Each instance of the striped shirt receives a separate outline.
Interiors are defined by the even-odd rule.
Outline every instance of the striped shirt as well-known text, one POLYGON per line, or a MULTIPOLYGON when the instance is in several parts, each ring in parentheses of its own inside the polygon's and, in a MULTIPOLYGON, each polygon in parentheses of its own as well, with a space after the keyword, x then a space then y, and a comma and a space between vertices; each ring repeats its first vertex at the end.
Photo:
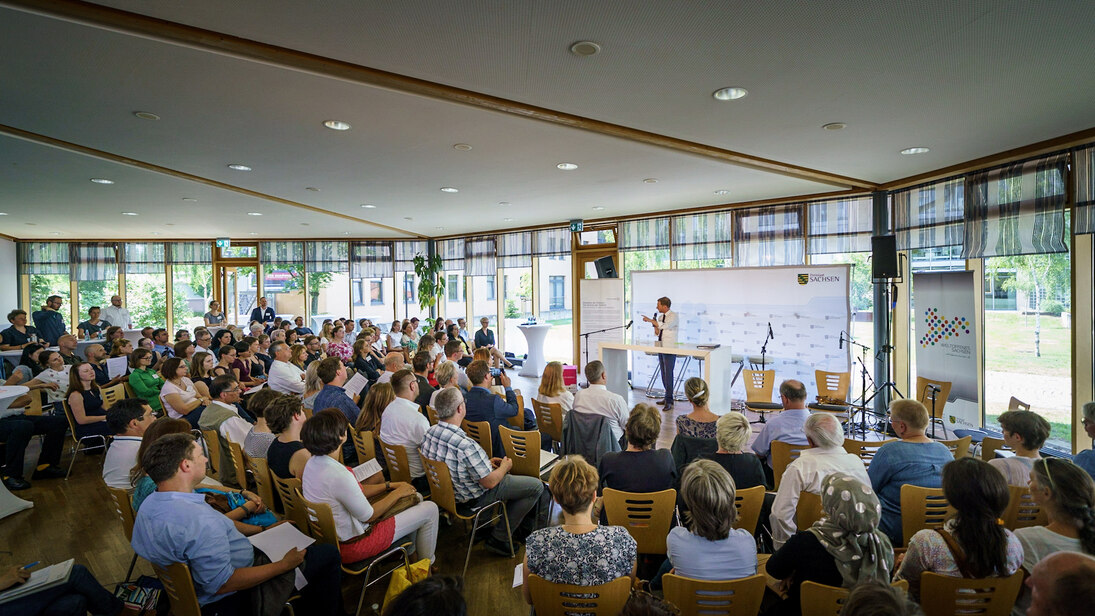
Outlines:
POLYGON ((477 442, 466 435, 461 428, 445 422, 440 422, 427 430, 421 449, 422 456, 432 461, 443 461, 448 466, 452 479, 456 501, 463 503, 473 501, 487 491, 478 481, 493 471, 490 459, 477 442))

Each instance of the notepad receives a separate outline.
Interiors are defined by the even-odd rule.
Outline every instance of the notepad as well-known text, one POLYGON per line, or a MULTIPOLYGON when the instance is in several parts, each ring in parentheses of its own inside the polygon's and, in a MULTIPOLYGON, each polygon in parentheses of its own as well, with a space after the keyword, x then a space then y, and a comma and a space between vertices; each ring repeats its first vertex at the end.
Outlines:
POLYGON ((106 364, 109 378, 112 379, 125 375, 128 367, 128 357, 123 356, 107 359, 106 364))
POLYGON ((262 383, 258 385, 250 388, 246 391, 244 395, 249 395, 261 390, 267 383, 262 383))
POLYGON ((559 458, 558 454, 542 450, 539 452, 541 465, 539 470, 545 471, 555 463, 559 458))
POLYGON ((354 468, 353 471, 355 478, 358 482, 362 482, 377 473, 381 472, 381 468, 377 460, 374 458, 354 468))
POLYGON ((358 372, 343 385, 345 392, 351 399, 362 391, 369 381, 362 372, 358 372))
POLYGON ((58 585, 68 580, 74 563, 74 558, 33 572, 26 582, 16 586, 0 594, 0 604, 6 603, 32 593, 38 592, 58 585))
MULTIPOLYGON (((280 561, 291 548, 304 549, 316 541, 314 539, 303 534, 292 523, 282 523, 267 530, 248 537, 253 546, 262 551, 273 562, 280 561)), ((308 583, 298 567, 295 571, 295 586, 298 591, 308 583)))
POLYGON ((523 585, 523 563, 518 563, 515 567, 513 581, 513 589, 523 585))

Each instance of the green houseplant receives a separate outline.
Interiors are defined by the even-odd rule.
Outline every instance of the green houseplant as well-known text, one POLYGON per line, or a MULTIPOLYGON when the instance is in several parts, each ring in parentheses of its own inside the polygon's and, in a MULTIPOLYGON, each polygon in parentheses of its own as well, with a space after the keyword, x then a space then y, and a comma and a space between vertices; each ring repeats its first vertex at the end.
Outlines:
POLYGON ((442 261, 439 255, 428 256, 418 252, 413 261, 415 273, 418 279, 418 299, 421 310, 430 310, 431 318, 426 319, 427 325, 432 326, 434 310, 440 297, 444 295, 447 282, 442 274, 442 261))

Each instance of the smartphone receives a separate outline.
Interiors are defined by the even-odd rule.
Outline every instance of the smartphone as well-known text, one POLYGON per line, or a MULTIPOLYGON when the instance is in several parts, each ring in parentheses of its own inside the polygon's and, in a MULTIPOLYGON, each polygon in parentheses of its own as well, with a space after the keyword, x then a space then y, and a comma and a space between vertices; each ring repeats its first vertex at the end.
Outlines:
POLYGON ((503 371, 502 369, 498 368, 490 368, 490 373, 492 377, 498 377, 503 371))

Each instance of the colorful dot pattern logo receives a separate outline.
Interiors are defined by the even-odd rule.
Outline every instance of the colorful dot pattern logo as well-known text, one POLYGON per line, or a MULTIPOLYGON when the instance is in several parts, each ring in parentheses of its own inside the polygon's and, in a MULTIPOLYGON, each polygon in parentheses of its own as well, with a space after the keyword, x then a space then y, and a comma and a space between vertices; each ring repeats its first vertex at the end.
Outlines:
POLYGON ((924 311, 924 317, 928 332, 920 338, 919 342, 922 347, 934 346, 939 343, 971 333, 968 317, 955 316, 949 318, 941 314, 938 308, 929 308, 924 311))

